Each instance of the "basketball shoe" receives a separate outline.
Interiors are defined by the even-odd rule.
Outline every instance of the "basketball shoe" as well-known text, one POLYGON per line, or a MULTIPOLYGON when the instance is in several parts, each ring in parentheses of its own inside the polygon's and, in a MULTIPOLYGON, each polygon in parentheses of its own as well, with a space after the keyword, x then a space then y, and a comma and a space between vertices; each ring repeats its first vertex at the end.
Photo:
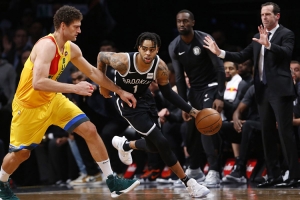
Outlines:
POLYGON ((218 172, 214 170, 209 170, 209 171, 203 183, 201 184, 209 188, 213 188, 221 186, 220 185, 220 177, 219 172, 218 172))
POLYGON ((201 182, 205 180, 205 176, 201 169, 200 170, 200 166, 198 169, 191 169, 188 167, 185 172, 185 173, 189 178, 193 178, 194 179, 198 182, 201 182))
POLYGON ((124 151, 123 149, 123 145, 127 140, 125 136, 121 137, 117 136, 114 136, 112 140, 112 145, 118 150, 118 154, 120 159, 124 164, 128 165, 132 164, 133 160, 132 159, 131 152, 133 151, 132 149, 128 151, 124 151))
POLYGON ((194 198, 199 197, 203 197, 210 193, 210 190, 206 187, 202 185, 199 184, 195 179, 191 178, 190 178, 187 183, 187 187, 186 188, 190 196, 194 198))
POLYGON ((160 177, 161 171, 160 169, 146 169, 144 172, 144 174, 140 176, 140 179, 148 180, 150 181, 154 181, 158 178, 160 177))
POLYGON ((102 184, 102 175, 99 171, 99 173, 93 176, 88 175, 84 174, 82 174, 76 179, 70 182, 69 184, 73 186, 93 186, 102 184))
POLYGON ((114 198, 118 197, 123 194, 127 193, 132 190, 140 184, 140 183, 138 180, 126 179, 121 178, 115 175, 109 175, 106 180, 106 183, 111 193, 111 197, 114 198))
POLYGON ((78 185, 85 185, 85 181, 84 180, 87 176, 87 174, 81 173, 80 172, 80 176, 74 180, 69 183, 69 184, 73 186, 78 185))
POLYGON ((226 176, 226 178, 228 182, 239 183, 247 183, 247 179, 245 177, 245 171, 246 171, 245 167, 244 167, 240 165, 234 165, 234 167, 232 171, 229 175, 226 176))
POLYGON ((0 181, 0 199, 7 200, 19 200, 19 198, 15 195, 11 189, 9 181, 8 182, 4 182, 0 181))

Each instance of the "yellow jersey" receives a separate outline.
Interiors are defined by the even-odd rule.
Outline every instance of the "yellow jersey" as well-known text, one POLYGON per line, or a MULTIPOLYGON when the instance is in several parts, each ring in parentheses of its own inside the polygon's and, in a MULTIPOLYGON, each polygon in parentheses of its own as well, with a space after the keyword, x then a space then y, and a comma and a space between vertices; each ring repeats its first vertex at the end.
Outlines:
MULTIPOLYGON (((14 99, 21 105, 27 108, 33 108, 38 107, 47 103, 51 101, 51 99, 55 96, 56 92, 52 92, 40 91, 34 90, 32 83, 33 77, 33 73, 34 63, 30 59, 30 55, 24 65, 14 99)), ((40 39, 40 40, 48 38, 52 40, 56 45, 56 51, 55 56, 52 61, 50 66, 48 78, 56 81, 62 73, 66 67, 71 58, 71 45, 70 41, 67 41, 64 46, 64 50, 62 54, 59 49, 56 41, 53 35, 54 34, 50 34, 40 39)))

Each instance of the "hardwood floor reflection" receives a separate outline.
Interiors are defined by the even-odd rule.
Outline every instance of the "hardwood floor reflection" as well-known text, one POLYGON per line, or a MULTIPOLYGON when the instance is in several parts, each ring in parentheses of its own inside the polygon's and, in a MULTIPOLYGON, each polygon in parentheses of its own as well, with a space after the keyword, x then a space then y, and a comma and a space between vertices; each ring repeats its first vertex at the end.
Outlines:
MULTIPOLYGON (((80 200, 111 199, 109 190, 105 184, 97 187, 55 187, 50 186, 22 187, 14 190, 17 196, 22 200, 80 200)), ((259 189, 249 185, 240 186, 230 184, 232 185, 223 185, 219 188, 211 188, 211 193, 205 197, 199 199, 220 200, 287 200, 296 200, 300 199, 300 188, 286 189, 279 189, 273 188, 259 189)), ((192 199, 183 186, 175 187, 169 183, 169 185, 147 184, 142 184, 133 191, 127 194, 120 196, 117 200, 148 200, 179 199, 192 199)))

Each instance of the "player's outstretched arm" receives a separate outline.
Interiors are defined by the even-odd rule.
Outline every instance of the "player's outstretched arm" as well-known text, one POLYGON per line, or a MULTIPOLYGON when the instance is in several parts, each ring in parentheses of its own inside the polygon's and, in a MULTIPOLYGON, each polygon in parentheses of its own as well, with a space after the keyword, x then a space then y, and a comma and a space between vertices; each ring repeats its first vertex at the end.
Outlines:
POLYGON ((188 113, 194 117, 196 117, 199 111, 191 106, 182 99, 177 93, 173 91, 169 83, 169 72, 168 68, 165 63, 161 60, 160 61, 158 65, 158 68, 156 76, 157 78, 157 82, 160 90, 165 98, 170 102, 187 113, 188 113))
MULTIPOLYGON (((136 104, 136 100, 133 94, 127 92, 123 90, 118 86, 113 83, 103 72, 90 64, 82 55, 81 51, 78 46, 73 43, 72 44, 72 58, 71 60, 73 64, 77 67, 87 76, 93 81, 99 85, 109 90, 114 92, 119 95, 121 99, 125 102, 131 107, 135 108, 136 104)), ((105 64, 108 64, 113 67, 113 66, 108 63, 105 64)))

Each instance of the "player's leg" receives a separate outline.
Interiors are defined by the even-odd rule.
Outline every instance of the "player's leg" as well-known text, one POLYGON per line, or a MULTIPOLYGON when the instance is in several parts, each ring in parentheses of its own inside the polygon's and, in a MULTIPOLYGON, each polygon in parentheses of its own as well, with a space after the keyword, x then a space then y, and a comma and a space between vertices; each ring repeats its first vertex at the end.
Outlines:
POLYGON ((10 142, 9 153, 4 157, 0 173, 0 199, 18 199, 10 189, 9 181, 9 176, 18 168, 20 164, 29 158, 31 150, 37 146, 41 141, 50 123, 47 120, 49 114, 47 105, 32 109, 28 109, 21 106, 14 101, 12 106, 13 110, 13 118, 11 124, 11 129, 10 142))
MULTIPOLYGON (((201 134, 201 133, 197 131, 193 134, 197 134, 200 135, 202 143, 203 148, 205 152, 209 166, 209 170, 207 175, 206 176, 203 184, 207 186, 208 187, 219 187, 220 179, 220 171, 221 169, 219 160, 220 158, 220 145, 217 144, 221 144, 219 133, 210 136, 201 134)), ((215 99, 215 98, 217 91, 217 87, 209 87, 209 88, 202 92, 194 91, 190 92, 189 97, 192 106, 196 108, 196 109, 211 108, 215 99)), ((193 151, 193 153, 197 153, 197 151, 193 151)), ((193 140, 191 143, 194 144, 193 140)), ((194 157, 195 159, 198 157, 194 157)))
POLYGON ((141 139, 134 141, 130 141, 129 144, 124 144, 123 150, 124 149, 128 149, 128 145, 131 149, 135 149, 144 150, 150 152, 159 152, 160 155, 162 159, 165 163, 181 180, 185 185, 189 193, 192 197, 202 197, 207 195, 210 191, 204 186, 199 185, 196 181, 195 179, 191 178, 191 179, 184 173, 183 169, 177 159, 175 155, 172 151, 167 140, 166 139, 163 135, 158 127, 155 127, 151 132, 151 133, 146 136, 143 137, 146 139, 141 139))
POLYGON ((172 151, 167 140, 163 135, 159 127, 159 123, 158 119, 156 106, 153 98, 150 92, 148 96, 147 93, 143 98, 139 98, 135 109, 129 108, 122 106, 117 100, 117 105, 122 115, 136 131, 142 135, 145 138, 134 141, 128 141, 124 136, 123 138, 116 136, 113 138, 112 142, 115 148, 118 149, 120 160, 126 153, 128 158, 130 156, 132 149, 137 149, 146 151, 151 152, 158 152, 167 166, 183 181, 189 193, 193 197, 202 197, 207 195, 210 191, 204 186, 199 185, 194 179, 189 179, 184 172, 181 166, 176 157, 172 151))
MULTIPOLYGON (((111 192, 111 196, 114 198, 119 196, 130 191, 140 184, 138 180, 132 180, 122 179, 114 175, 112 170, 106 148, 101 138, 98 133, 94 124, 90 122, 86 115, 74 104, 65 97, 61 96, 62 97, 56 99, 57 101, 56 109, 61 111, 57 114, 61 120, 55 120, 55 124, 63 128, 70 133, 74 132, 84 138, 90 151, 92 156, 97 163, 101 169, 105 177, 107 177, 106 182, 111 192)), ((57 115, 52 116, 53 120, 58 119, 57 115)))

